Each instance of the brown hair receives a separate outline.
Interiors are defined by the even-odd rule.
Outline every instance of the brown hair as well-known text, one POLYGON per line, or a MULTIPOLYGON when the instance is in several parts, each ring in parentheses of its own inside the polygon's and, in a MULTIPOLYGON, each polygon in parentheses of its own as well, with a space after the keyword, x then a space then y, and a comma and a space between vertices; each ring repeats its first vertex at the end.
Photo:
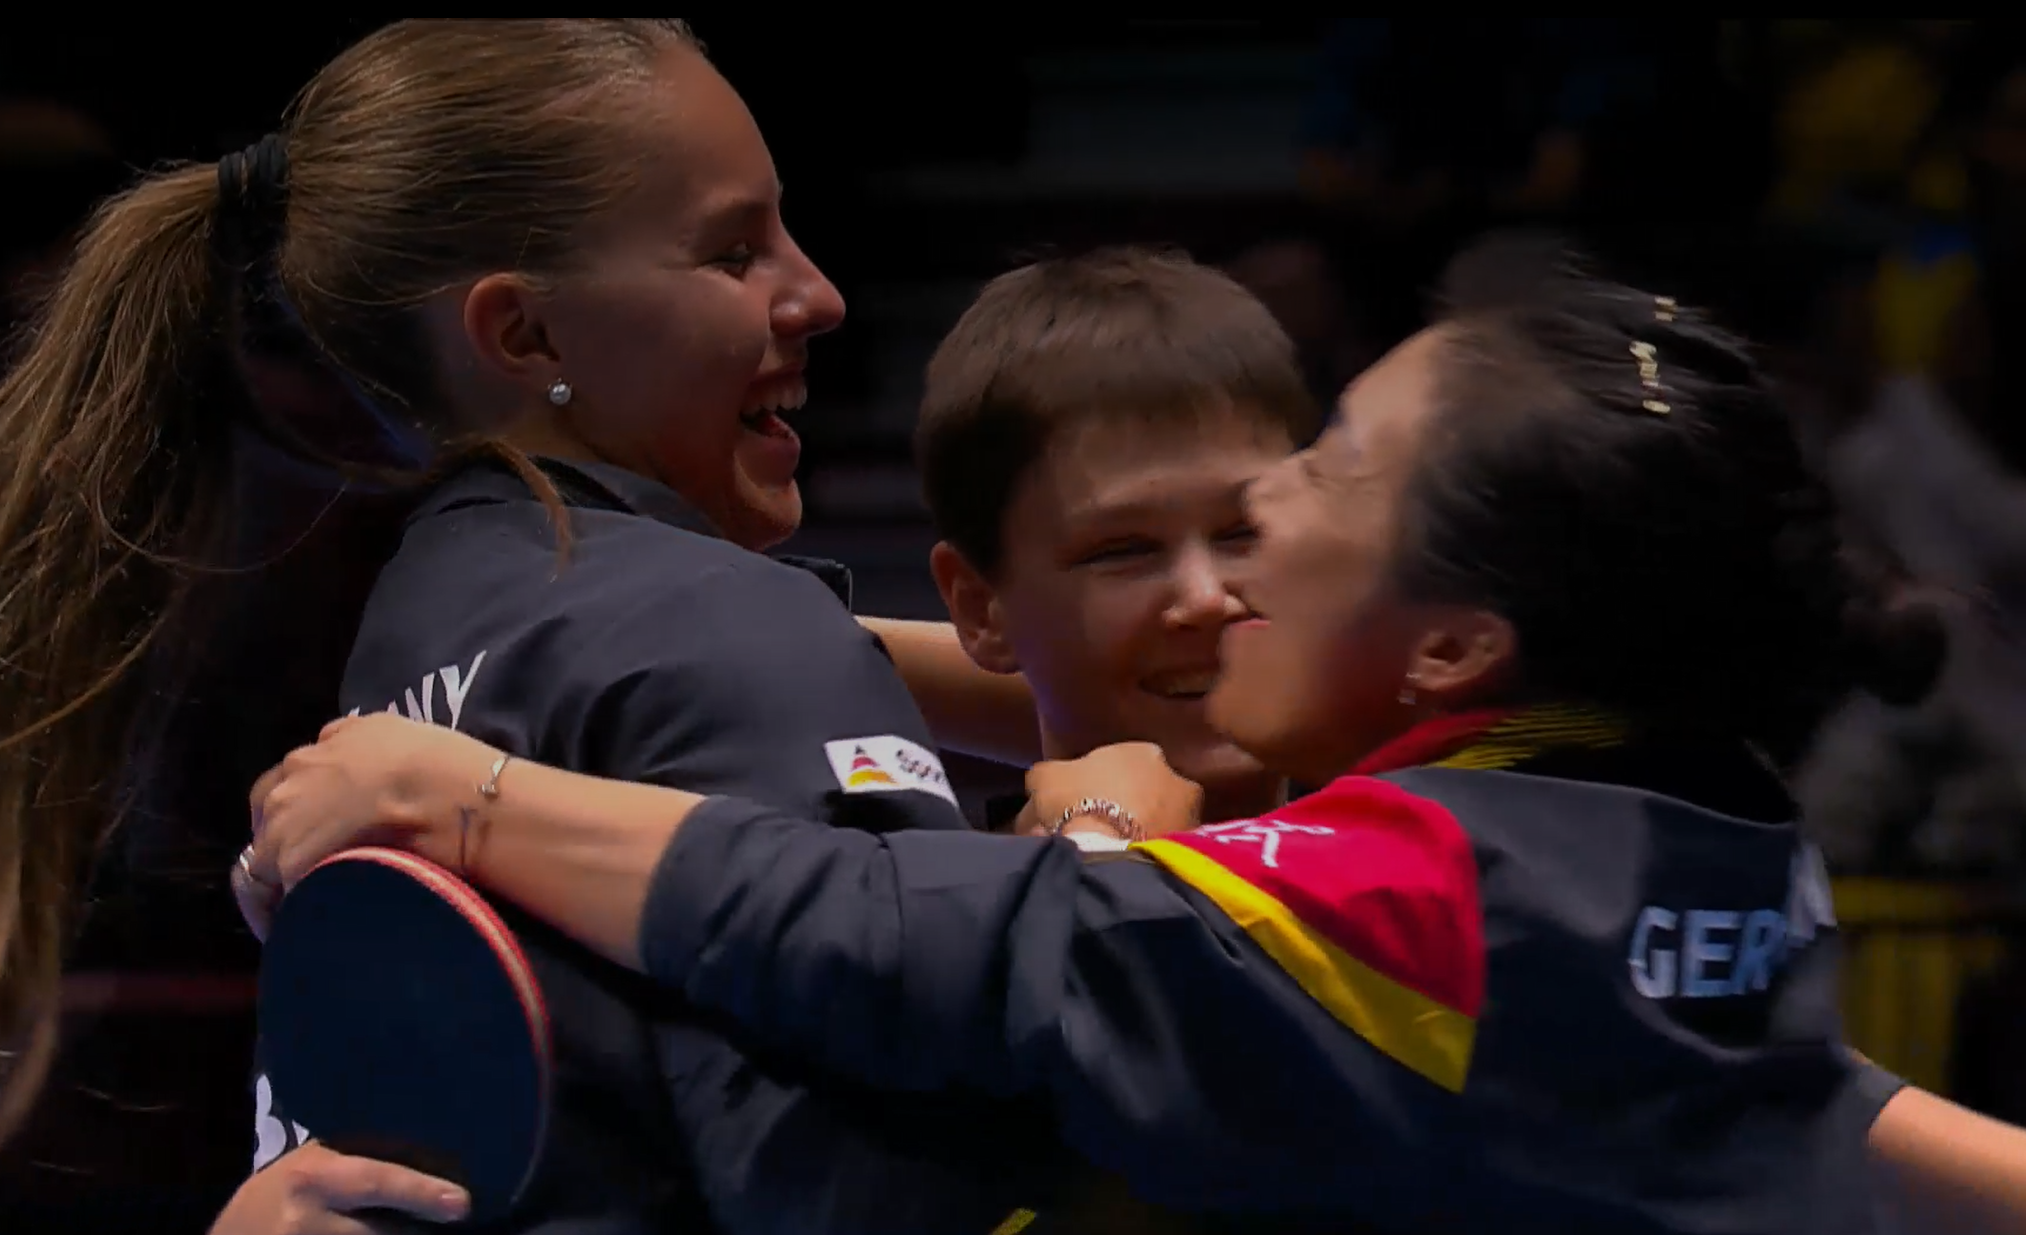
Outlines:
MULTIPOLYGON (((611 104, 648 80, 671 47, 701 50, 682 22, 662 19, 416 19, 388 25, 338 57, 302 91, 270 147, 286 151, 285 193, 272 193, 264 229, 238 228, 251 205, 213 165, 176 167, 150 176, 97 211, 65 276, 50 294, 18 363, 0 382, 0 701, 0 1048, 48 1039, 81 876, 121 811, 114 794, 131 760, 165 728, 157 661, 201 639, 198 601, 230 554, 235 418, 250 412, 287 431, 280 409, 256 407, 244 384, 246 345, 261 302, 272 301, 294 344, 378 412, 443 445, 457 440, 417 310, 431 295, 489 271, 520 271, 536 279, 566 270, 582 226, 630 188, 629 109, 611 104)), ((47 1067, 45 1050, 14 1055, 0 1106, 0 1136, 21 1115, 47 1067)), ((270 734, 280 750, 308 735, 270 734)), ((335 705, 335 677, 315 685, 335 705)))
POLYGON ((989 282, 936 350, 928 367, 915 444, 927 501, 939 534, 981 572, 995 572, 1003 555, 1003 520, 1017 485, 1065 425, 1095 418, 1136 418, 1154 425, 1184 424, 1211 414, 1232 413, 1284 430, 1299 444, 1311 435, 1318 417, 1290 340, 1263 304, 1227 275, 1174 253, 1117 248, 1025 265, 989 282))

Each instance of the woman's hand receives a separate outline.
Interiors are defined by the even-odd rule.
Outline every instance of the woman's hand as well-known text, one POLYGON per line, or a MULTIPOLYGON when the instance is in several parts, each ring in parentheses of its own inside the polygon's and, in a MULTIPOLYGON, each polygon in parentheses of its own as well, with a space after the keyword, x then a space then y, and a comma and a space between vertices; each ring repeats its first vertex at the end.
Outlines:
MULTIPOLYGON (((1037 763, 1025 777, 1030 799, 1028 810, 1034 820, 1050 825, 1086 798, 1109 801, 1131 815, 1147 838, 1194 827, 1200 822, 1201 787, 1172 771, 1157 746, 1150 743, 1125 743, 1101 748, 1080 759, 1037 763)), ((1109 830, 1098 816, 1071 823, 1065 830, 1109 830)))
POLYGON ((381 713, 335 721, 324 729, 316 744, 296 749, 256 783, 250 796, 255 840, 233 876, 242 909, 259 935, 278 897, 324 858, 359 845, 380 844, 409 849, 455 869, 460 864, 461 819, 479 803, 478 786, 486 782, 501 752, 449 729, 381 713))
POLYGON ((457 1186, 392 1164, 339 1154, 320 1144, 310 1143, 297 1148, 245 1182, 213 1224, 209 1235, 367 1235, 392 1229, 351 1215, 368 1210, 389 1211, 436 1223, 458 1222, 469 1210, 469 1196, 457 1186))
POLYGON ((317 744, 297 750, 260 780, 251 794, 256 836, 242 861, 243 883, 256 887, 255 916, 323 860, 342 851, 371 843, 406 849, 517 905, 619 963, 638 969, 642 912, 658 863, 682 822, 707 799, 674 789, 598 778, 517 760, 506 768, 503 752, 445 728, 378 714, 335 722, 324 730, 317 744))

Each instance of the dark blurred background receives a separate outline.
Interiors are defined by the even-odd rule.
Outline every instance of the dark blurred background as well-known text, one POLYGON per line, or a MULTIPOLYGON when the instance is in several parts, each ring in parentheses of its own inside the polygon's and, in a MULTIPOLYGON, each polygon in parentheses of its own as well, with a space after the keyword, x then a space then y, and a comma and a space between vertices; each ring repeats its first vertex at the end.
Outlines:
MULTIPOLYGON (((1906 561, 1915 579, 1977 599, 1943 693, 1914 713, 1853 699, 1798 782, 1840 872, 1839 907, 1853 935, 1852 1034, 1886 1064, 2010 1119, 2026 1118, 2026 1087, 2006 1063, 2015 1010, 2009 945, 2026 797, 2018 567, 2026 564, 2026 386, 2001 372, 2026 326, 2026 31, 2011 21, 1217 19, 1070 21, 785 17, 772 13, 692 22, 760 119, 787 183, 789 225, 850 302, 848 327, 818 344, 805 434, 809 525, 794 547, 852 564, 866 612, 939 617, 908 444, 922 362, 981 280, 1034 253, 1120 241, 1173 244, 1228 267, 1268 302, 1302 345, 1316 391, 1325 398, 1417 323, 1430 279, 1459 240, 1497 222, 1547 222, 1575 231, 1624 270, 1715 310, 1762 341, 1863 531, 1906 561)), ((236 922, 221 874, 245 836, 236 818, 193 821, 107 878, 76 964, 63 1068, 32 1130, 0 1159, 0 1230, 200 1232, 250 1162, 251 941, 236 922)), ((261 135, 318 65, 381 20, 292 13, 257 20, 40 18, 0 43, 0 306, 8 314, 50 269, 90 203, 161 159, 212 159, 261 135)), ((965 765, 974 798, 1008 777, 965 765)))

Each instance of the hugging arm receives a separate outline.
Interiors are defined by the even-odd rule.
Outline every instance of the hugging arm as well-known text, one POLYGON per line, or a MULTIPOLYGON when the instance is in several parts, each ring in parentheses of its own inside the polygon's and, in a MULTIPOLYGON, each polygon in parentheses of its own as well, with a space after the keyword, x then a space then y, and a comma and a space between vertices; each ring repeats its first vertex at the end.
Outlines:
MULTIPOLYGON (((1415 1150, 1452 1118, 1460 1080, 1459 1015, 1387 988, 1380 1019, 1360 1018, 1359 993, 1302 924, 1283 915, 1265 934, 1292 951, 1272 955, 1261 940, 1258 896, 1219 876, 1213 854, 1262 848, 1242 832, 1215 829, 1122 852, 1087 854, 1068 843, 952 832, 859 833, 799 820, 732 798, 712 798, 523 766, 489 813, 471 857, 474 877, 606 954, 646 972, 793 1057, 869 1087, 916 1093, 955 1090, 1044 1102, 1072 1148, 1153 1203, 1253 1213, 1346 1205, 1381 1214, 1427 1188, 1438 1160, 1415 1150), (1374 1168, 1348 1176, 1333 1167, 1348 1147, 1374 1168)), ((1402 924, 1432 965, 1447 964, 1455 937, 1439 853, 1422 884, 1350 889, 1346 899, 1402 924)), ((1331 856, 1329 869, 1358 869, 1356 853, 1331 856)), ((1365 840, 1348 834, 1312 840, 1356 848, 1365 840)), ((423 830, 417 848, 456 843, 423 830)))
MULTIPOLYGON (((1331 946, 1215 870, 1218 853, 1265 847, 1244 823, 1115 853, 1089 855, 1066 843, 960 833, 863 834, 790 818, 754 805, 525 765, 487 815, 472 875, 510 900, 810 1063, 877 1088, 916 1092, 953 1088, 1046 1101, 1074 1149, 1155 1203, 1236 1211, 1342 1206, 1351 1187, 1359 1208, 1380 1213, 1427 1189, 1428 1162, 1406 1152, 1449 1126, 1458 1067, 1467 1065, 1467 988, 1446 1004, 1368 983, 1372 974, 1330 958, 1357 949, 1357 921, 1336 922, 1331 946), (1348 1176, 1338 1168, 1347 1144, 1372 1168, 1348 1176)), ((1923 1217, 1948 1213, 1967 1231, 2016 1230, 2026 1213, 2026 1135, 1866 1070, 1863 1083, 1882 1083, 1870 1151, 1890 1172, 1889 1195, 1923 1217)), ((1457 918, 1438 858, 1424 847, 1421 881, 1399 886, 1400 852, 1366 862, 1355 839, 1319 837, 1339 870, 1387 870, 1386 885, 1338 890, 1333 902, 1378 911, 1367 922, 1403 932, 1431 973, 1458 972, 1470 949, 1443 926, 1457 918)), ((440 861, 455 861, 455 830, 427 822, 456 816, 455 804, 389 801, 374 814, 413 822, 412 847, 440 861)), ((438 760, 485 767, 488 748, 467 742, 438 760)))
MULTIPOLYGON (((642 920, 643 963, 649 972, 766 1036, 872 1085, 902 1089, 952 1085, 1042 1094, 1056 1110, 1070 1144, 1159 1204, 1254 1211, 1345 1203, 1317 1187, 1364 1187, 1352 1204, 1374 1213, 1410 1203, 1428 1163, 1400 1149, 1443 1134, 1453 1106, 1442 1076, 1455 1010, 1424 1003, 1401 1020, 1336 1016, 1328 1009, 1360 976, 1302 971, 1299 937, 1270 954, 1233 919, 1257 922, 1274 911, 1210 872, 1201 889, 1182 876, 1203 873, 1203 849, 1156 843, 1165 866, 1128 856, 1092 858, 1063 845, 990 838, 837 837, 838 844, 813 851, 793 823, 722 808, 665 853, 642 920), (1350 1145, 1372 1169, 1353 1181, 1311 1153, 1350 1145), (1274 1116, 1290 1109, 1308 1113, 1299 1129, 1274 1116)), ((1908 1229, 1986 1235, 2026 1230, 2026 1131, 1976 1114, 1861 1062, 1853 1083, 1879 1105, 1867 1138, 1883 1199, 1908 1229)), ((1434 925, 1446 898, 1436 881, 1390 890, 1389 920, 1438 965, 1463 949, 1434 925)), ((1363 989, 1365 1007, 1382 1010, 1388 999, 1363 989)))

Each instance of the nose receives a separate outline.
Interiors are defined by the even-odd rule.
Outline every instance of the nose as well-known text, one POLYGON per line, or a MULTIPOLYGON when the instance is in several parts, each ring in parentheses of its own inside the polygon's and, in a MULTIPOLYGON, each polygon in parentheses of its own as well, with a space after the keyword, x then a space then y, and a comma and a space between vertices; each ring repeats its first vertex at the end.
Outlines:
POLYGON ((783 264, 787 275, 773 305, 773 329, 778 336, 797 339, 810 337, 834 330, 845 320, 845 304, 840 292, 805 253, 789 238, 783 264))
POLYGON ((1215 630, 1244 617, 1247 608, 1231 590, 1221 557, 1207 544, 1197 543, 1189 546, 1179 555, 1176 563, 1174 595, 1164 615, 1167 626, 1176 630, 1215 630))

